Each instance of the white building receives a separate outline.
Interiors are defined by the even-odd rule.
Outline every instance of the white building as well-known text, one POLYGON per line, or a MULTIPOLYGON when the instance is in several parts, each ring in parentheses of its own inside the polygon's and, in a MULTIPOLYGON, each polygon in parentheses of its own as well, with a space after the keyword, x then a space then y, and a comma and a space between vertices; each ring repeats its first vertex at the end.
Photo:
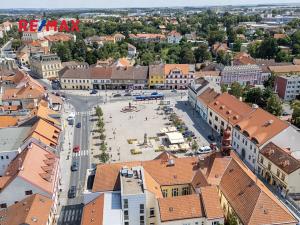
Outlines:
POLYGON ((21 152, 21 148, 20 147, 27 136, 31 128, 32 127, 9 127, 11 128, 6 128, 0 129, 0 176, 4 176, 7 168, 10 162, 21 152))
POLYGON ((167 39, 168 43, 173 44, 179 44, 182 38, 182 35, 174 30, 175 31, 171 31, 167 36, 167 39))
POLYGON ((300 148, 300 133, 298 132, 286 122, 281 120, 269 113, 259 108, 237 123, 234 128, 232 140, 232 145, 243 161, 253 170, 259 172, 257 167, 258 157, 259 151, 267 144, 271 142, 282 148, 289 149, 292 155, 296 158, 300 158, 299 150, 300 148))
POLYGON ((56 31, 52 29, 51 29, 48 31, 47 32, 45 28, 44 30, 39 32, 40 31, 35 32, 29 31, 24 31, 22 35, 22 41, 26 42, 30 42, 44 38, 45 36, 52 35, 58 32, 59 31, 56 31))
POLYGON ((191 82, 191 83, 188 87, 188 99, 193 108, 196 108, 197 97, 208 88, 208 86, 209 82, 202 78, 199 78, 195 80, 191 82))
POLYGON ((59 158, 53 153, 45 149, 34 143, 30 143, 9 165, 5 172, 4 176, 0 177, 0 208, 6 208, 18 201, 20 201, 30 195, 38 193, 53 200, 53 213, 57 213, 58 199, 58 187, 60 175, 59 168, 59 158))
POLYGON ((279 97, 286 101, 290 101, 295 99, 296 97, 300 95, 300 73, 299 71, 299 75, 278 76, 276 77, 275 86, 275 91, 278 93, 279 97))

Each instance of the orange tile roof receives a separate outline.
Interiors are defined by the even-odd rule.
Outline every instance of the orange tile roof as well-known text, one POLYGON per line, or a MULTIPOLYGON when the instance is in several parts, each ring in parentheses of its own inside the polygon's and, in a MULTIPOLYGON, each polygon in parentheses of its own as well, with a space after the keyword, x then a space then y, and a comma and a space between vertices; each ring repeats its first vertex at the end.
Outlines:
POLYGON ((275 33, 274 35, 274 39, 283 39, 287 37, 287 36, 288 35, 284 34, 275 33))
POLYGON ((20 88, 15 88, 7 89, 4 91, 2 99, 4 100, 8 100, 25 99, 36 99, 41 98, 44 96, 45 90, 41 90, 35 87, 27 85, 20 88))
POLYGON ((182 220, 186 219, 199 218, 205 217, 204 211, 203 211, 202 207, 202 203, 199 195, 197 194, 191 194, 193 195, 188 195, 166 198, 162 198, 158 199, 159 208, 160 214, 160 218, 162 222, 171 221, 182 220))
POLYGON ((189 65, 187 64, 165 64, 164 69, 165 76, 166 75, 170 74, 171 71, 176 69, 181 71, 183 75, 188 75, 189 73, 189 65))
POLYGON ((102 225, 103 223, 103 219, 104 201, 104 194, 102 194, 84 206, 83 211, 81 222, 81 225, 91 225, 95 224, 96 225, 102 225))
POLYGON ((214 159, 213 163, 210 168, 207 180, 208 180, 208 183, 212 185, 219 185, 220 182, 225 171, 229 164, 232 158, 228 157, 219 158, 218 157, 214 159))
POLYGON ((208 104, 208 107, 219 115, 225 120, 228 121, 229 118, 229 123, 233 125, 239 122, 240 121, 250 113, 254 110, 253 109, 245 103, 239 100, 233 96, 227 93, 222 93, 224 94, 219 95, 216 99, 208 104))
POLYGON ((49 35, 45 37, 45 39, 51 42, 57 42, 61 41, 63 42, 70 41, 72 38, 73 37, 69 34, 61 33, 57 33, 53 35, 49 35))
POLYGON ((288 123, 281 120, 275 116, 260 108, 259 108, 254 111, 245 117, 237 123, 236 124, 236 128, 240 130, 243 133, 256 142, 258 146, 262 145, 280 132, 285 129, 289 126, 288 123))
POLYGON ((12 126, 16 126, 18 124, 19 118, 20 117, 14 116, 0 116, 0 128, 3 128, 12 126))
POLYGON ((200 102, 204 103, 204 105, 207 105, 215 99, 220 95, 219 93, 215 92, 213 88, 207 88, 204 92, 200 94, 197 98, 200 102))
POLYGON ((4 174, 6 178, 6 176, 10 177, 4 185, 3 188, 5 188, 16 176, 20 177, 50 194, 53 194, 54 190, 54 186, 57 181, 55 179, 59 169, 59 158, 53 153, 47 150, 46 150, 34 143, 31 143, 9 164, 4 174))
POLYGON ((290 174, 294 172, 299 169, 300 169, 300 161, 292 156, 290 151, 286 150, 283 149, 276 145, 272 142, 271 142, 266 145, 260 150, 260 154, 264 156, 287 174, 290 174))
POLYGON ((47 145, 51 146, 55 146, 58 144, 58 140, 61 129, 49 123, 42 119, 39 119, 33 126, 31 130, 27 139, 28 139, 31 137, 33 137, 47 145))
POLYGON ((149 191, 153 193, 158 198, 163 198, 163 197, 160 186, 152 177, 146 170, 144 170, 144 174, 145 186, 144 188, 149 191))
POLYGON ((258 180, 255 176, 241 161, 234 153, 232 153, 234 160, 231 161, 223 176, 219 187, 224 196, 227 200, 240 220, 241 220, 243 224, 253 225, 262 224, 275 224, 294 223, 298 222, 296 219, 288 210, 274 195, 262 182, 258 180))
POLYGON ((33 110, 35 115, 39 116, 38 117, 43 119, 54 125, 59 126, 61 125, 60 120, 61 119, 57 119, 50 116, 55 115, 59 116, 58 115, 60 114, 55 111, 50 109, 42 104, 46 102, 43 99, 39 104, 38 108, 34 110, 33 110))
POLYGON ((205 213, 207 219, 214 219, 223 218, 224 216, 223 211, 221 207, 220 201, 219 199, 218 190, 216 186, 207 186, 205 187, 201 187, 200 190, 205 213))
POLYGON ((6 209, 0 210, 0 225, 12 225, 29 224, 44 225, 48 223, 48 219, 51 212, 51 208, 53 204, 52 200, 42 195, 38 194, 34 194, 26 198, 21 201, 10 206, 6 209))
POLYGON ((300 65, 283 65, 281 66, 269 66, 269 69, 272 71, 270 72, 279 73, 287 73, 300 72, 300 65))

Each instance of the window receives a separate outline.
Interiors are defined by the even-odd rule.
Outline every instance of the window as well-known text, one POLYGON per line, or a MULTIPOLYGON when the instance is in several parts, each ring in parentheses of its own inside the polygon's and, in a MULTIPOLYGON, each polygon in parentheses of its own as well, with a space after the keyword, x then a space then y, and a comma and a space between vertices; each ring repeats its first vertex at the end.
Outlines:
POLYGON ((271 170, 271 163, 268 163, 268 170, 271 170))
POLYGON ((2 203, 1 205, 0 203, 0 208, 7 208, 7 204, 6 203, 2 203))
POLYGON ((285 174, 283 172, 281 176, 282 181, 286 180, 285 179, 285 174))
POLYGON ((213 223, 212 221, 212 225, 219 225, 219 222, 218 221, 214 221, 213 223))
POLYGON ((124 199, 123 201, 123 205, 124 209, 127 209, 128 207, 128 199, 124 199))
POLYGON ((178 196, 178 188, 173 188, 172 191, 172 197, 177 196, 178 196))
POLYGON ((280 177, 280 171, 281 170, 277 169, 277 177, 280 177))
POLYGON ((212 116, 212 112, 210 112, 210 116, 212 116))
POLYGON ((144 204, 140 204, 140 214, 144 214, 144 204))
POLYGON ((216 116, 215 115, 215 120, 218 121, 218 117, 216 116))
POLYGON ((32 195, 32 190, 27 190, 29 191, 25 191, 25 195, 32 195))
POLYGON ((264 160, 262 156, 260 159, 260 163, 263 164, 264 162, 264 160))
POLYGON ((190 194, 190 190, 189 187, 183 187, 182 190, 182 195, 189 195, 190 194))
POLYGON ((125 225, 129 225, 129 222, 127 221, 123 224, 125 225))
POLYGON ((9 157, 10 156, 6 155, 6 159, 9 159, 9 157))
POLYGON ((129 220, 129 215, 128 210, 124 210, 124 220, 129 220))
POLYGON ((224 121, 221 121, 221 125, 224 126, 224 121))
POLYGON ((4 156, 1 156, 2 161, 4 158, 4 156))
POLYGON ((144 225, 144 216, 140 216, 140 225, 144 225))
POLYGON ((150 208, 150 217, 155 217, 155 212, 154 208, 150 208))
POLYGON ((165 190, 162 190, 163 197, 168 197, 168 191, 164 189, 165 190))

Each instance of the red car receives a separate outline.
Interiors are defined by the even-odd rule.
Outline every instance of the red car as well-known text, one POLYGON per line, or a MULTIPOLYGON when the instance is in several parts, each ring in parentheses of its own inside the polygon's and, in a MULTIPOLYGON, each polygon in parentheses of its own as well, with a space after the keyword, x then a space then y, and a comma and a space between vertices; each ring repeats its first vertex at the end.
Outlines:
POLYGON ((80 149, 79 145, 76 145, 73 149, 74 154, 75 153, 77 153, 81 150, 80 149))

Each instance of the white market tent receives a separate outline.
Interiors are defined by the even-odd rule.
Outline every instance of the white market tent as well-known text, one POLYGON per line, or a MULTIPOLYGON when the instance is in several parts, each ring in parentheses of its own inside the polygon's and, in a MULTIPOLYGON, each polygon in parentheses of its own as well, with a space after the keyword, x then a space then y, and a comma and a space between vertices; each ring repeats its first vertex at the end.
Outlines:
POLYGON ((172 144, 180 144, 185 142, 184 139, 183 135, 179 132, 170 132, 166 133, 168 139, 171 145, 172 144))

